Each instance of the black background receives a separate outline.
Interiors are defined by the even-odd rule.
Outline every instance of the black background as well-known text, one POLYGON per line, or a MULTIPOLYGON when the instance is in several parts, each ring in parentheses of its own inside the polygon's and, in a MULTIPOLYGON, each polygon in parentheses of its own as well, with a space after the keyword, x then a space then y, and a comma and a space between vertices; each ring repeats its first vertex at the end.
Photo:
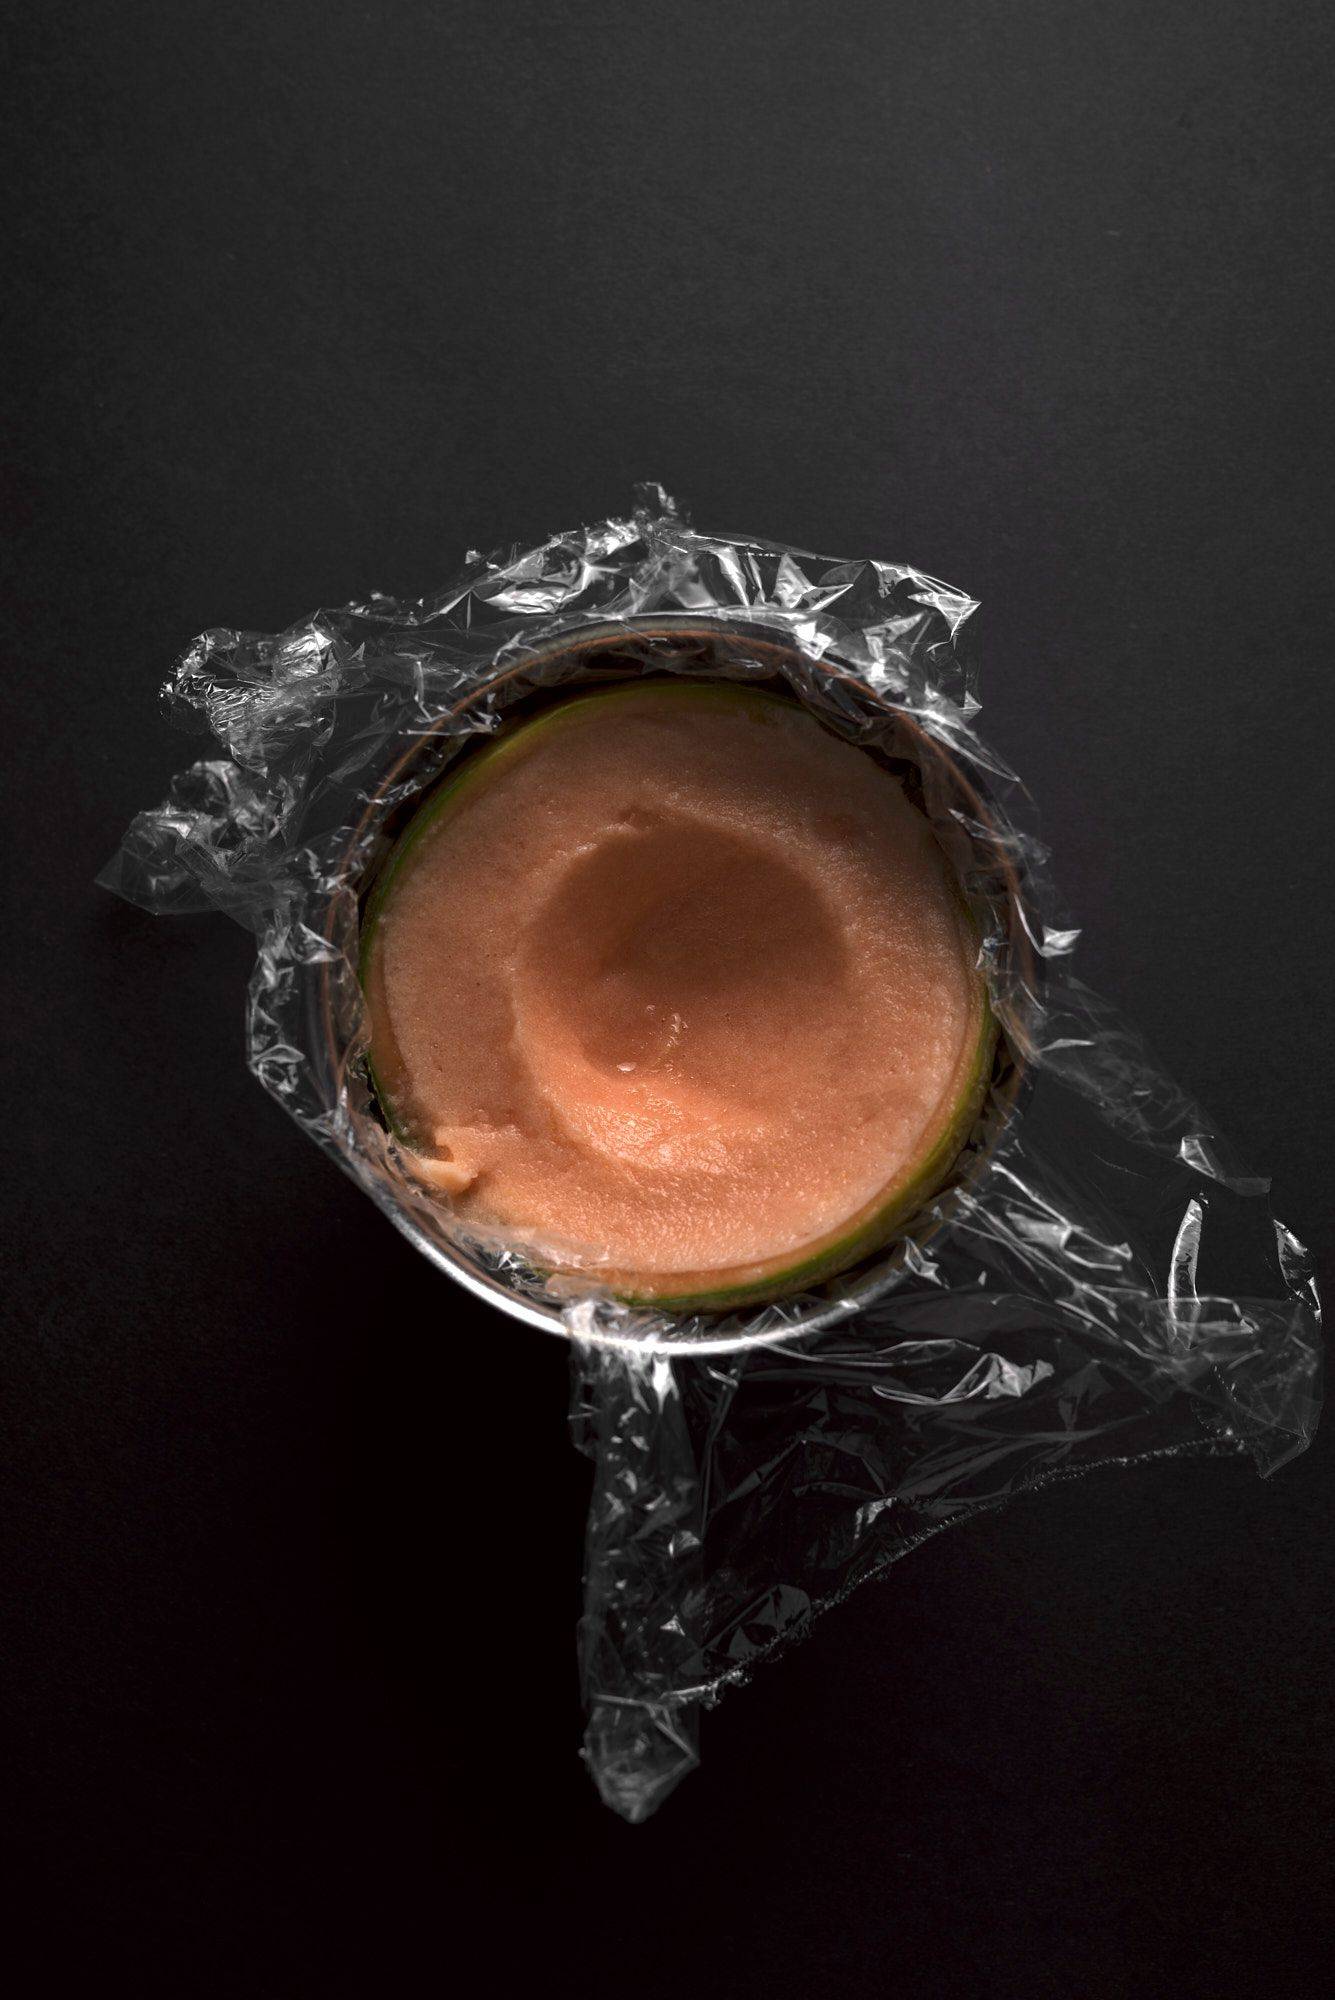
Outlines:
POLYGON ((1330 1052, 1329 10, 1307 4, 1066 4, 356 5, 42 7, 10 47, 16 240, 5 270, 17 525, 3 607, 9 969, 2 1570, 4 1955, 21 1991, 260 1996, 519 1991, 520 1970, 583 1994, 1235 1994, 1291 1989, 1331 1918, 1331 1443, 1263 1483, 1243 1463, 1148 1466, 1019 1503, 916 1553, 708 1719, 705 1766, 648 1827, 628 1830, 600 1809, 578 1763, 573 1651, 584 1471, 565 1440, 562 1350, 475 1310, 424 1266, 246 1076, 240 1040, 250 941, 220 920, 152 921, 90 886, 128 819, 193 751, 160 721, 153 692, 178 650, 208 623, 270 628, 374 586, 414 595, 445 580, 467 545, 525 539, 626 506, 633 479, 659 477, 710 527, 913 561, 979 595, 988 730, 1036 790, 1091 979, 1120 1000, 1276 1187, 1278 1209, 1331 1267, 1330 1052))

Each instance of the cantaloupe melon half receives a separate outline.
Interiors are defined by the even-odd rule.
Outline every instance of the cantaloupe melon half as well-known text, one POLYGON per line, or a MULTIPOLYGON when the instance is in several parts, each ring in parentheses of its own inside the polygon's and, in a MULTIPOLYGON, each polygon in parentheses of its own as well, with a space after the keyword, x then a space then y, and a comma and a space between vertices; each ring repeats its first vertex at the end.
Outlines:
POLYGON ((436 787, 401 836, 364 911, 361 972, 370 1020, 372 1077, 387 1118, 416 1159, 422 1182, 446 1195, 462 1221, 511 1239, 541 1269, 588 1279, 632 1302, 706 1311, 784 1297, 846 1270, 900 1233, 951 1172, 988 1088, 996 1040, 971 922, 931 828, 893 775, 788 699, 730 681, 644 680, 578 695, 503 730, 436 787))

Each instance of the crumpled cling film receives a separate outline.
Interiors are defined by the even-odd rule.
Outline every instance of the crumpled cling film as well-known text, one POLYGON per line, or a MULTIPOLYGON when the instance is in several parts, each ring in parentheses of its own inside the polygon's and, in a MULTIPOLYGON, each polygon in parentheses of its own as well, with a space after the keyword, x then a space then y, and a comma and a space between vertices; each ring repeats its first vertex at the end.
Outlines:
POLYGON ((580 1656, 589 1721, 584 1752, 604 1800, 630 1821, 643 1820, 696 1760, 700 1712, 855 1586, 940 1528, 1020 1492, 1098 1465, 1166 1454, 1248 1452, 1265 1473, 1307 1446, 1319 1411, 1319 1303, 1304 1247, 1270 1212, 1266 1181, 1244 1174, 1206 1117, 1162 1072, 1133 1031, 1065 969, 1078 934, 1057 921, 1020 783, 977 733, 975 683, 960 636, 973 601, 904 565, 826 559, 769 543, 697 533, 659 487, 644 487, 632 515, 482 558, 438 597, 411 604, 374 596, 270 636, 213 629, 192 644, 165 689, 172 714, 222 746, 176 779, 165 805, 137 817, 101 882, 153 912, 224 910, 260 936, 249 1002, 249 1062, 262 1083, 427 1254, 474 1290, 572 1338, 575 1442, 594 1462, 580 1656), (783 681, 835 729, 910 770, 973 909, 1002 1042, 993 1088, 958 1173, 891 1254, 803 1299, 749 1312, 669 1318, 546 1281, 508 1244, 467 1236, 407 1168, 369 1092, 357 962, 359 900, 415 802, 456 755, 522 705, 575 682, 653 670, 783 681))

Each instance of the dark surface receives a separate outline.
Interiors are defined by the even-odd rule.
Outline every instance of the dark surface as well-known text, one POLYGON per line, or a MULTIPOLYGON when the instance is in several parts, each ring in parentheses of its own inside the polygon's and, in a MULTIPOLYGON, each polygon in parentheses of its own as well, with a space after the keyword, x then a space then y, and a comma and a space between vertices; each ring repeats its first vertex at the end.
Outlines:
POLYGON ((1180 1464, 1105 1475, 942 1536, 851 1602, 707 1723, 705 1767, 646 1829, 627 1830, 598 1807, 577 1762, 573 1638, 584 1471, 564 1439, 565 1355, 474 1310, 426 1268, 245 1075, 240 1043, 249 940, 219 919, 154 923, 90 887, 126 820, 191 752, 158 718, 153 691, 181 645, 207 623, 274 628, 327 600, 439 584, 468 544, 525 538, 624 506, 635 477, 660 477, 709 526, 915 561, 981 596, 988 726, 1037 791, 1093 981, 1118 997, 1276 1187, 1278 1208, 1331 1269, 1329 255, 1330 14, 1314 4, 553 7, 291 4, 40 11, 13 55, 17 243, 7 267, 19 530, 2 607, 10 846, 8 1260, 0 1410, 4 1961, 15 1991, 246 1996, 516 1991, 520 1963, 584 1995, 1221 1995, 1292 1990, 1330 1919, 1333 1784, 1331 1438, 1266 1483, 1241 1464, 1180 1464))

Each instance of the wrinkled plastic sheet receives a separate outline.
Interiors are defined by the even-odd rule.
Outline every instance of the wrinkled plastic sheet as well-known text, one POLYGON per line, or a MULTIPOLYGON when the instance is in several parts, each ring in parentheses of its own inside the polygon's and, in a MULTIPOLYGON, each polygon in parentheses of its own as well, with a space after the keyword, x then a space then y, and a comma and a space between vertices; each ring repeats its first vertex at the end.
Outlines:
POLYGON ((697 1759, 700 1712, 862 1581, 951 1521, 1090 1467, 1164 1454, 1246 1452, 1265 1473, 1306 1447, 1319 1412, 1319 1304, 1306 1253, 1196 1104, 1166 1077, 1132 1029, 1069 971, 1078 934, 1058 918, 1023 787, 979 734, 965 595, 904 565, 848 560, 695 531, 659 488, 643 489, 635 512, 522 549, 475 557, 449 590, 417 604, 372 597, 272 635, 208 631, 187 651, 165 689, 175 719, 213 735, 220 750, 178 776, 164 805, 137 817, 101 881, 150 911, 222 910, 259 934, 247 1016, 250 1063, 260 1081, 426 1254, 478 1294, 572 1339, 575 1440, 594 1466, 580 1644, 590 1769, 606 1802, 631 1821, 645 1818, 697 1759), (462 1229, 441 1197, 424 1192, 379 1113, 365 1067, 367 1032, 357 972, 359 912, 368 887, 415 804, 470 743, 564 686, 651 671, 783 682, 825 721, 905 773, 949 854, 973 913, 1001 1038, 992 1088, 954 1176, 889 1253, 795 1301, 728 1314, 672 1315, 624 1307, 588 1280, 554 1284, 513 1243, 462 1229))

